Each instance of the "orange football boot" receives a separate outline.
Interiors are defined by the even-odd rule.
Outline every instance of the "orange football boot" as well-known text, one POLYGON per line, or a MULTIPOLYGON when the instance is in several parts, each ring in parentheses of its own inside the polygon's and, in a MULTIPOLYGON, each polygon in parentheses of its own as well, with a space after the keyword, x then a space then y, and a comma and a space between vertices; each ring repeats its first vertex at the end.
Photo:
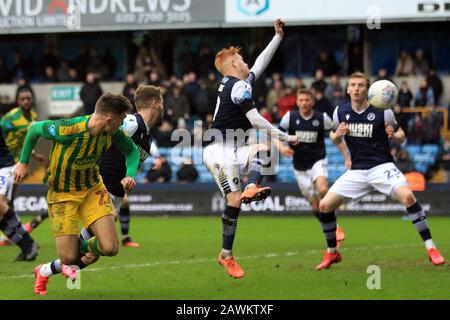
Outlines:
POLYGON ((254 201, 260 201, 265 199, 269 196, 271 192, 271 188, 269 187, 261 187, 257 185, 251 185, 246 188, 242 194, 240 199, 242 203, 247 204, 254 201))
POLYGON ((224 267, 229 275, 235 278, 241 278, 243 277, 245 273, 232 256, 223 259, 221 254, 219 254, 218 261, 218 263, 224 267))
POLYGON ((431 262, 435 265, 440 265, 445 263, 445 259, 444 258, 439 252, 436 248, 432 248, 428 250, 428 257, 431 262))
POLYGON ((46 295, 47 293, 47 285, 49 278, 50 277, 43 276, 40 274, 40 270, 42 266, 42 264, 35 267, 34 272, 35 279, 34 292, 35 294, 46 295))
POLYGON ((327 252, 326 253, 323 259, 323 260, 320 264, 316 266, 316 270, 328 269, 333 263, 337 263, 341 262, 342 258, 340 253, 339 252, 335 253, 327 252))

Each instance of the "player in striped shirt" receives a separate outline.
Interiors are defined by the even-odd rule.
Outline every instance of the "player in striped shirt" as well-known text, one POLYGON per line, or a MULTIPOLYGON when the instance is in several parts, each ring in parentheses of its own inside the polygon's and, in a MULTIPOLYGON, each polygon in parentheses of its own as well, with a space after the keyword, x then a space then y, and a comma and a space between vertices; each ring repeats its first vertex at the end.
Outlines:
MULTIPOLYGON (((34 123, 27 134, 20 160, 15 170, 15 179, 21 183, 28 174, 28 164, 31 153, 39 138, 43 137, 53 141, 50 157, 50 163, 44 179, 49 188, 47 196, 50 220, 63 273, 71 278, 76 278, 76 270, 72 269, 69 265, 85 266, 92 256, 115 256, 118 251, 118 241, 114 222, 112 204, 99 172, 98 163, 103 152, 113 145, 116 149, 125 154, 127 169, 126 176, 121 182, 125 190, 131 190, 135 185, 135 178, 139 162, 139 151, 131 139, 119 128, 131 106, 130 102, 125 97, 107 93, 99 99, 92 115, 74 118, 69 120, 45 121, 34 123), (87 228, 91 229, 96 236, 88 240, 80 240, 78 236, 80 231, 78 226, 79 220, 87 228)), ((46 281, 42 281, 40 286, 35 286, 35 293, 46 294, 46 281)), ((35 277, 41 276, 39 265, 35 270, 35 277)))

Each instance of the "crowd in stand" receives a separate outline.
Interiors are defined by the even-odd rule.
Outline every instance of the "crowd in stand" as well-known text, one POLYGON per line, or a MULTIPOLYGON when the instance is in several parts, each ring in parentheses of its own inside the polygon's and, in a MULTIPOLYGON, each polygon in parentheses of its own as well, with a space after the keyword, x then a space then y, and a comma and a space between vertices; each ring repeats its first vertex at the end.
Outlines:
MULTIPOLYGON (((165 67, 152 48, 141 47, 137 52, 133 71, 126 74, 123 94, 133 102, 133 93, 141 82, 162 87, 166 111, 162 126, 153 133, 160 147, 170 147, 177 143, 170 140, 174 129, 185 128, 192 131, 200 119, 204 129, 208 128, 212 121, 217 99, 216 91, 220 82, 214 67, 214 55, 208 46, 202 44, 198 57, 187 48, 181 53, 179 60, 183 74, 180 78, 175 75, 168 76, 165 67)), ((444 152, 443 161, 450 163, 450 143, 441 141, 440 131, 443 121, 442 114, 437 111, 444 90, 442 81, 422 50, 418 50, 414 59, 406 52, 401 52, 394 75, 407 77, 414 75, 423 77, 417 92, 411 92, 408 83, 408 78, 397 84, 399 91, 398 105, 394 109, 399 124, 407 134, 408 143, 415 144, 431 143, 442 145, 444 152), (419 107, 428 107, 427 113, 403 113, 404 108, 419 107)), ((93 46, 81 50, 79 55, 74 61, 67 61, 60 58, 56 50, 47 48, 40 60, 39 67, 31 66, 29 61, 22 61, 19 55, 15 55, 14 66, 11 70, 2 67, 3 62, 0 58, 0 82, 16 82, 19 87, 32 86, 24 79, 31 78, 36 79, 36 74, 30 74, 30 70, 40 70, 41 74, 38 78, 40 82, 63 82, 84 80, 80 93, 87 114, 92 113, 96 102, 103 92, 99 82, 113 79, 116 63, 108 50, 102 55, 98 54, 93 46)), ((269 78, 258 81, 254 86, 254 98, 261 114, 269 121, 277 125, 284 114, 296 107, 296 91, 307 87, 300 76, 286 81, 280 73, 273 73, 269 78)), ((338 73, 341 67, 328 55, 320 52, 315 62, 314 82, 308 87, 313 91, 315 98, 314 109, 332 115, 334 107, 348 101, 345 89, 341 84, 338 73)), ((0 113, 13 106, 13 99, 6 96, 0 96, 0 113)), ((380 68, 377 80, 383 79, 392 80, 386 69, 380 68)), ((399 160, 404 159, 403 153, 399 151, 399 160)), ((146 178, 150 181, 155 181, 151 174, 146 178)), ((171 180, 166 176, 163 180, 171 180)))

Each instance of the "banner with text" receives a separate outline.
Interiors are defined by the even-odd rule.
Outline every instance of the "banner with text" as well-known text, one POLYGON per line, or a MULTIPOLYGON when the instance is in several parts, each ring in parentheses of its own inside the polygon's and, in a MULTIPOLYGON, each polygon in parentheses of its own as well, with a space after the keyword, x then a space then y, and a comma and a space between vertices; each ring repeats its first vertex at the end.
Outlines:
MULTIPOLYGON (((138 185, 129 196, 130 207, 133 214, 144 215, 220 215, 225 208, 226 202, 213 184, 187 184, 183 185, 163 184, 138 185)), ((272 195, 262 202, 255 202, 250 205, 243 205, 242 210, 246 214, 295 215, 311 215, 311 209, 307 201, 302 197, 295 184, 272 184, 272 195)), ((385 195, 377 193, 370 193, 357 202, 350 203, 339 208, 340 214, 369 214, 399 215, 407 214, 404 206, 385 195)), ((35 213, 47 210, 46 195, 47 188, 43 185, 19 185, 14 203, 15 211, 19 213, 35 213)), ((416 195, 425 211, 434 215, 449 215, 450 201, 448 190, 417 192, 416 195)))
POLYGON ((0 0, 0 33, 66 32, 103 31, 157 29, 206 27, 219 27, 224 20, 224 1, 196 0, 13 0, 0 0))

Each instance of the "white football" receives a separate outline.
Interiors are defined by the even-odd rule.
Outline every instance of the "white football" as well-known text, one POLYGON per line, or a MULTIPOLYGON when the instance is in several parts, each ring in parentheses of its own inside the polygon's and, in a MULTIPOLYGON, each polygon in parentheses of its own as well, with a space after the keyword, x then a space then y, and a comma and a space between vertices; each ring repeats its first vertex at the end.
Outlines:
POLYGON ((368 93, 368 99, 370 104, 377 108, 385 110, 385 109, 389 109, 395 106, 397 102, 398 98, 398 90, 396 86, 391 82, 387 80, 380 80, 373 83, 370 87, 368 93))

